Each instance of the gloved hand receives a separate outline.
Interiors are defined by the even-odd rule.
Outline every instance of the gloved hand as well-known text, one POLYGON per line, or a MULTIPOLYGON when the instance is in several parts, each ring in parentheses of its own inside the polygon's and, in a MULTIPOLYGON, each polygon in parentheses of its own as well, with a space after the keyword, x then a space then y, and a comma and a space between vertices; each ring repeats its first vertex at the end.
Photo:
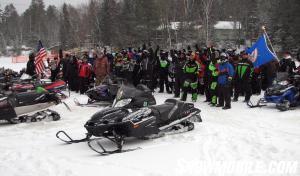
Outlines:
POLYGON ((233 78, 229 76, 228 79, 229 84, 231 84, 233 79, 233 78))

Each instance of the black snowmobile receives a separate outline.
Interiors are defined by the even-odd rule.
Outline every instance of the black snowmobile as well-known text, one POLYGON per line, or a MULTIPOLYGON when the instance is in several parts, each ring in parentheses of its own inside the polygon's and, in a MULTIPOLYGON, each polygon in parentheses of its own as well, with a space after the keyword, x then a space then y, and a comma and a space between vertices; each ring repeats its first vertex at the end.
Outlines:
POLYGON ((0 120, 5 120, 13 124, 25 122, 34 122, 43 120, 49 118, 55 121, 60 119, 60 115, 56 112, 45 108, 47 108, 53 105, 60 103, 61 101, 59 97, 56 93, 45 93, 27 92, 23 92, 25 93, 12 94, 8 96, 4 96, 0 97, 0 120))
POLYGON ((85 138, 78 140, 74 140, 64 131, 57 132, 56 137, 69 144, 83 142, 88 142, 88 146, 93 150, 102 155, 125 152, 134 150, 136 149, 122 150, 122 148, 126 138, 131 137, 146 139, 154 137, 159 137, 170 132, 178 132, 189 131, 194 129, 193 121, 202 121, 200 115, 200 110, 194 107, 194 105, 190 103, 186 103, 172 99, 165 100, 165 104, 134 109, 128 109, 129 106, 133 108, 142 105, 146 106, 151 104, 149 102, 142 99, 135 101, 129 97, 135 94, 135 92, 125 91, 121 88, 119 91, 112 108, 108 108, 98 112, 92 116, 90 120, 86 122, 84 126, 88 132, 87 133, 85 138), (117 147, 117 149, 112 151, 106 150, 104 146, 100 142, 101 139, 107 139, 113 142, 117 147), (92 136, 99 137, 101 138, 92 138, 92 136), (96 142, 97 146, 94 146, 96 142), (96 149, 100 147, 100 150, 96 149))
POLYGON ((79 106, 107 106, 112 105, 113 102, 117 94, 118 90, 124 82, 124 79, 115 77, 113 76, 107 76, 101 85, 95 87, 90 89, 85 93, 89 98, 87 104, 80 103, 76 98, 74 100, 75 104, 79 106))

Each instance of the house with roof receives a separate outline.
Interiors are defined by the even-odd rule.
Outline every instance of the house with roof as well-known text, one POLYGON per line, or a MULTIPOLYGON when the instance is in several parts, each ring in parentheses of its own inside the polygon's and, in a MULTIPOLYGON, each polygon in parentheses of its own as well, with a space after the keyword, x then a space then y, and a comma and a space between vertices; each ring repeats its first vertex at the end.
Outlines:
POLYGON ((217 21, 215 25, 214 26, 214 31, 213 38, 214 36, 214 41, 218 43, 220 42, 234 43, 236 44, 244 38, 242 31, 241 32, 242 27, 241 23, 237 21, 217 21))

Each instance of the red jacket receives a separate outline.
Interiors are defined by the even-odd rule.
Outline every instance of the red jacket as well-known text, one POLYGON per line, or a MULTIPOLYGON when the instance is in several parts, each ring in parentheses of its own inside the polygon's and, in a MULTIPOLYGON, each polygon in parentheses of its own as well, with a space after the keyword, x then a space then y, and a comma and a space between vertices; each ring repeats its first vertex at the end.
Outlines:
POLYGON ((81 65, 80 63, 79 70, 79 77, 83 78, 87 78, 90 77, 91 73, 91 68, 89 64, 87 63, 82 63, 81 65))

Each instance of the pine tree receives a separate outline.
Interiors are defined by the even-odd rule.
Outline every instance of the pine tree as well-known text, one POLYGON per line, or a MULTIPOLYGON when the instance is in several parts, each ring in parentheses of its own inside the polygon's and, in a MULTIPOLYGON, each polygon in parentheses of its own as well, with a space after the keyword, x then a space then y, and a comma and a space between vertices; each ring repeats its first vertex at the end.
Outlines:
POLYGON ((67 4, 64 3, 62 8, 62 12, 60 16, 59 33, 60 31, 59 36, 62 50, 63 49, 70 49, 76 46, 74 39, 75 35, 71 24, 69 12, 67 4))
POLYGON ((115 0, 104 0, 102 4, 101 5, 101 9, 98 14, 98 15, 100 18, 100 25, 101 35, 102 41, 104 45, 113 45, 113 44, 117 45, 119 44, 119 40, 118 33, 119 35, 118 27, 119 23, 118 22, 118 16, 119 10, 118 12, 117 4, 115 0))
POLYGON ((45 42, 48 46, 56 45, 59 39, 59 25, 58 27, 59 21, 59 13, 55 6, 51 5, 47 7, 46 14, 46 18, 45 18, 47 22, 46 25, 47 30, 47 34, 45 42))
POLYGON ((28 9, 23 13, 22 23, 22 27, 24 38, 24 43, 29 46, 34 47, 36 47, 38 39, 43 41, 46 40, 47 30, 46 26, 45 13, 45 8, 43 0, 32 0, 30 5, 28 9))

